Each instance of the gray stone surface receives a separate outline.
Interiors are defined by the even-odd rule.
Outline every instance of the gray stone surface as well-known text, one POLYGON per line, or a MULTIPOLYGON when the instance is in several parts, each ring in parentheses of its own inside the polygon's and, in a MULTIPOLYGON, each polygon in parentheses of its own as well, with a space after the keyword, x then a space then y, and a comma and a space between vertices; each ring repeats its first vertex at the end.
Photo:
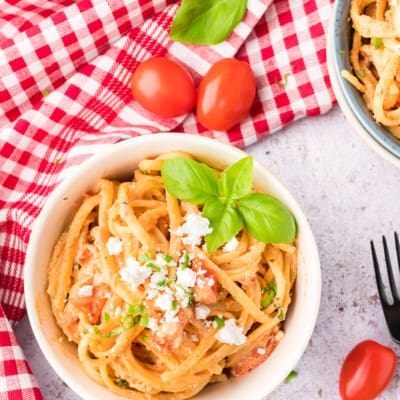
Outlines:
MULTIPOLYGON (((390 346, 400 355, 400 347, 391 341, 378 300, 369 251, 369 239, 379 240, 382 234, 389 235, 391 243, 394 230, 400 231, 400 171, 379 157, 367 147, 346 121, 338 108, 321 117, 304 119, 251 147, 246 149, 279 176, 296 197, 309 219, 319 248, 322 272, 322 296, 320 312, 316 327, 310 343, 296 369, 298 376, 288 383, 282 384, 267 400, 285 400, 291 398, 298 400, 327 399, 338 399, 338 378, 342 361, 350 349, 359 342, 369 338, 390 346)), ((28 319, 24 318, 16 329, 18 338, 43 391, 45 399, 79 400, 79 396, 66 387, 54 373, 42 355, 33 337, 28 319)), ((380 400, 400 400, 400 369, 387 390, 380 396, 380 400)))

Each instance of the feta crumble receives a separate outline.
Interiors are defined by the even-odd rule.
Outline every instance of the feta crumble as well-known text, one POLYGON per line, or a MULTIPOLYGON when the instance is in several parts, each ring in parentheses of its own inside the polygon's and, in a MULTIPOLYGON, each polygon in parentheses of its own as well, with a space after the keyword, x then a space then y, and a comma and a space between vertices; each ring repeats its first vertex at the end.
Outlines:
POLYGON ((129 257, 126 261, 127 266, 119 271, 122 280, 128 283, 132 290, 136 290, 139 285, 143 284, 148 277, 150 277, 153 271, 145 266, 140 265, 140 263, 133 257, 129 257))
POLYGON ((201 304, 195 307, 195 315, 196 319, 201 320, 205 320, 211 311, 210 308, 205 305, 201 304))
POLYGON ((263 355, 266 353, 266 350, 262 348, 258 348, 257 351, 258 354, 263 355))
POLYGON ((222 343, 234 345, 240 345, 245 343, 247 339, 245 335, 242 333, 242 329, 237 326, 234 318, 226 320, 224 326, 215 334, 215 338, 222 343))
POLYGON ((85 285, 81 287, 80 288, 78 291, 78 296, 83 297, 88 297, 93 295, 93 286, 91 285, 85 285))
POLYGON ((193 247, 201 244, 202 237, 212 232, 212 228, 210 226, 210 221, 200 215, 193 213, 189 213, 186 215, 186 219, 185 223, 178 227, 175 231, 170 231, 174 234, 182 237, 182 242, 193 247))
POLYGON ((232 239, 224 245, 222 249, 223 252, 229 252, 234 251, 237 247, 239 243, 239 242, 235 236, 232 239))
POLYGON ((158 322, 156 318, 149 318, 148 324, 147 328, 153 331, 157 330, 158 326, 158 322))
POLYGON ((187 288, 195 286, 196 281, 197 277, 196 272, 189 268, 184 268, 186 269, 179 268, 177 271, 177 283, 187 288))
POLYGON ((107 242, 106 245, 108 252, 111 255, 117 255, 121 253, 123 249, 123 242, 118 238, 114 237, 110 237, 107 242))

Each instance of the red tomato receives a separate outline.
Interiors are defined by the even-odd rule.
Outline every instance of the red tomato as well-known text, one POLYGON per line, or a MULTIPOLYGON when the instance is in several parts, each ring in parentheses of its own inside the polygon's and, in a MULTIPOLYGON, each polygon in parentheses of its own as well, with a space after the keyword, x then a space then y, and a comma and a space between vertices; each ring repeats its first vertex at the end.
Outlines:
POLYGON ((254 76, 250 67, 247 63, 231 58, 227 58, 221 60, 214 64, 204 77, 200 83, 197 107, 197 117, 200 123, 208 129, 225 131, 230 129, 241 121, 248 112, 254 100, 256 89, 256 84, 254 76))
POLYGON ((392 379, 396 368, 397 358, 393 350, 369 339, 360 343, 352 349, 345 359, 340 373, 339 386, 340 394, 343 400, 373 400, 382 392, 392 379))
POLYGON ((174 61, 166 58, 158 57, 153 57, 141 63, 133 74, 131 87, 133 95, 140 105, 149 111, 161 117, 175 117, 189 113, 194 106, 196 101, 196 89, 192 78, 186 70, 181 65, 174 61))

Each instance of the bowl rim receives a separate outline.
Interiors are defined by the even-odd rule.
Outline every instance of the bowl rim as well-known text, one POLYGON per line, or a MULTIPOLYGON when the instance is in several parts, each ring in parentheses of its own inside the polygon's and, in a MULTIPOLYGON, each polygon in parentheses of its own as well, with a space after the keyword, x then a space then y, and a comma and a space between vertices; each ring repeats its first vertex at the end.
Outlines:
POLYGON ((381 130, 386 128, 378 126, 371 116, 367 116, 360 106, 355 96, 360 94, 343 78, 341 78, 341 71, 344 67, 341 54, 339 54, 338 41, 339 35, 336 28, 339 21, 339 17, 342 16, 342 9, 344 0, 338 0, 334 3, 328 27, 327 42, 327 61, 328 71, 334 93, 341 109, 352 126, 367 145, 375 151, 380 156, 387 161, 399 168, 400 168, 400 145, 396 144, 397 139, 388 138, 381 130))
MULTIPOLYGON (((40 320, 36 308, 36 296, 34 280, 34 256, 46 225, 47 213, 55 208, 63 197, 66 190, 82 173, 86 169, 111 159, 115 156, 146 142, 155 140, 159 143, 166 143, 173 140, 177 143, 176 148, 182 147, 182 143, 193 145, 201 143, 223 151, 229 159, 229 163, 233 162, 232 158, 241 158, 249 154, 231 145, 211 138, 191 134, 173 133, 159 133, 131 138, 118 143, 109 145, 99 153, 86 160, 62 181, 49 196, 40 214, 34 222, 26 256, 24 271, 24 289, 26 300, 27 314, 36 340, 43 354, 54 371, 71 389, 86 399, 94 400, 99 397, 93 397, 79 381, 72 377, 58 360, 40 326, 40 320)), ((290 201, 292 209, 297 221, 302 228, 309 252, 307 260, 307 269, 310 273, 306 274, 307 288, 312 290, 307 299, 308 311, 305 329, 297 333, 298 341, 290 353, 288 352, 286 367, 279 370, 269 386, 265 384, 265 393, 253 393, 251 399, 255 400, 262 399, 278 387, 297 363, 303 354, 310 340, 315 327, 320 307, 321 293, 321 269, 318 251, 314 236, 305 214, 291 193, 278 177, 260 162, 254 159, 254 172, 258 171, 268 177, 280 191, 284 193, 285 201, 290 201)), ((201 392, 193 398, 204 399, 201 392)), ((240 382, 232 386, 235 392, 240 382)))

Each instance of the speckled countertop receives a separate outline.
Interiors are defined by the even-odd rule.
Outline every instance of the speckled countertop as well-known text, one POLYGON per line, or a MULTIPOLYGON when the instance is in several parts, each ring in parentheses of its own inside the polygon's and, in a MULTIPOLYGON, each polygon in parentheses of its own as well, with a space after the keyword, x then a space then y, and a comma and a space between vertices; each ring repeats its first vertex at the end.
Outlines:
MULTIPOLYGON (((283 180, 299 202, 309 219, 319 248, 322 272, 322 295, 320 313, 314 333, 308 347, 296 368, 299 375, 288 383, 284 383, 272 394, 268 396, 268 400, 285 400, 291 398, 298 400, 338 399, 338 377, 342 361, 350 349, 358 342, 369 338, 390 346, 400 355, 400 347, 391 341, 378 300, 369 251, 369 239, 379 240, 382 234, 389 235, 391 245, 394 229, 400 230, 400 171, 387 162, 380 159, 359 137, 348 124, 340 110, 336 108, 325 116, 305 119, 247 149, 257 159, 265 164, 283 180)), ((42 355, 34 338, 28 321, 25 317, 16 329, 18 338, 46 399, 79 400, 79 396, 71 391, 54 373, 42 355)), ((384 400, 400 400, 400 366, 390 386, 379 399, 384 400)))

